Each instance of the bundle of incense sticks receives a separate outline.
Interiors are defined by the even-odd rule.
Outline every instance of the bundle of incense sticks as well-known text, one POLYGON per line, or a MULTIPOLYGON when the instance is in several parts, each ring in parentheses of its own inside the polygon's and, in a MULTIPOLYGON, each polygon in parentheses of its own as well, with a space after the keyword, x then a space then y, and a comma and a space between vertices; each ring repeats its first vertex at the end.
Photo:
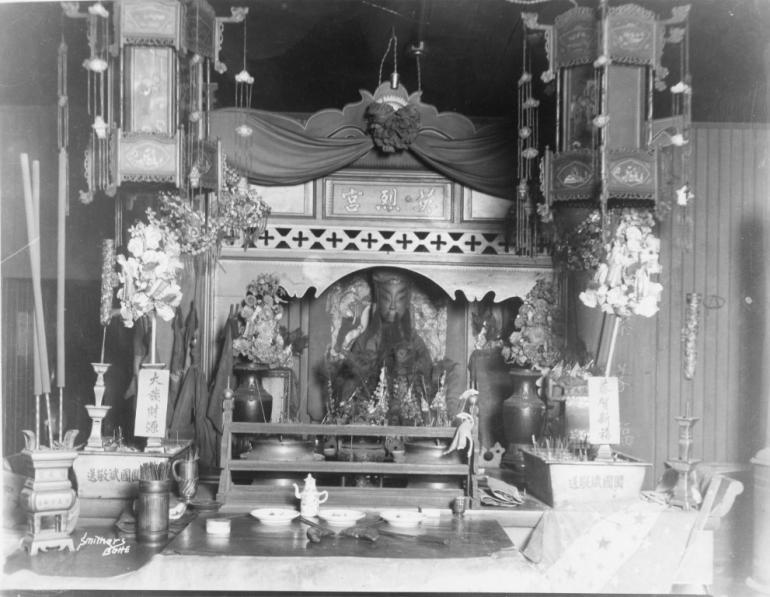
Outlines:
POLYGON ((170 479, 171 467, 169 461, 161 461, 163 462, 147 463, 140 464, 140 480, 144 481, 159 480, 166 480, 170 479))

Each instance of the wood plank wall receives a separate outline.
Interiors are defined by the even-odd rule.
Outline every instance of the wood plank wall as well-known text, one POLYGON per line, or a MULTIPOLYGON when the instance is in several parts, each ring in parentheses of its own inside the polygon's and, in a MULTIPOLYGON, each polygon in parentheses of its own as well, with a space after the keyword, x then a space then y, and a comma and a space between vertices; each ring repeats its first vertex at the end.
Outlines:
MULTIPOLYGON (((652 319, 634 317, 622 325, 612 372, 622 378, 621 413, 623 449, 656 465, 648 486, 662 473, 664 460, 677 455, 678 427, 674 417, 684 413, 687 397, 692 400, 693 416, 700 418, 694 429, 694 457, 710 462, 747 462, 764 443, 768 392, 763 386, 764 368, 768 367, 762 353, 768 300, 764 292, 769 260, 766 250, 770 228, 770 130, 767 126, 704 124, 694 126, 690 177, 696 197, 686 209, 676 206, 660 225, 663 296, 660 312, 652 319), (697 345, 698 357, 694 380, 683 379, 681 333, 684 323, 686 293, 701 292, 704 298, 697 345)), ((596 350, 602 317, 579 304, 573 309, 577 334, 591 352, 596 350)), ((574 297, 581 281, 573 279, 569 296, 574 297)), ((666 182, 665 170, 662 183, 669 193, 677 180, 666 182)), ((674 178, 678 178, 678 164, 674 164, 674 178)))

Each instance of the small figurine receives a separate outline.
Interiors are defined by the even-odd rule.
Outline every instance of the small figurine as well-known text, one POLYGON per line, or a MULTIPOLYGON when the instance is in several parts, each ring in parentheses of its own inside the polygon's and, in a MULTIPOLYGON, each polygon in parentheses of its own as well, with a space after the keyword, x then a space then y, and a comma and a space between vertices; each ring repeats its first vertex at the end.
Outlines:
POLYGON ((319 506, 328 500, 328 491, 323 491, 319 492, 316 487, 316 479, 309 473, 305 479, 305 484, 301 493, 297 484, 293 484, 295 489, 295 495, 300 501, 300 512, 303 517, 310 518, 318 516, 319 512, 319 506))

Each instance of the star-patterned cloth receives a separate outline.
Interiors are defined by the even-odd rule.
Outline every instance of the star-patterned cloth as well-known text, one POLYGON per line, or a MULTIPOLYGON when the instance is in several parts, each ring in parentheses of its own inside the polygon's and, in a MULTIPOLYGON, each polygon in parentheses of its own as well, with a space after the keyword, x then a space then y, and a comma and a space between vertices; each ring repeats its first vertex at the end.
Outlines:
POLYGON ((597 593, 603 592, 624 593, 667 593, 675 581, 697 513, 671 509, 664 505, 633 499, 600 504, 579 505, 546 511, 522 552, 528 559, 536 564, 555 591, 569 587, 570 592, 597 593))

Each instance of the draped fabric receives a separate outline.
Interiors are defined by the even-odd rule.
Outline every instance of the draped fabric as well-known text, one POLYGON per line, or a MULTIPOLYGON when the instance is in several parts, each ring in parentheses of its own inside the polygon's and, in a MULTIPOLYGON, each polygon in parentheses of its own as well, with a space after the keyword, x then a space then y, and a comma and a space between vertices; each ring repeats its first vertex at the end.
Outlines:
POLYGON ((373 147, 370 137, 346 138, 315 138, 304 133, 299 122, 295 124, 288 119, 253 110, 224 109, 212 112, 210 116, 210 137, 220 139, 229 164, 246 174, 252 183, 264 186, 288 186, 297 185, 332 173, 348 165, 364 155, 373 147), (235 129, 244 124, 253 130, 248 137, 239 136, 235 129))
MULTIPOLYGON (((264 186, 289 186, 301 184, 330 174, 353 163, 374 148, 373 140, 363 132, 364 123, 347 125, 357 136, 341 138, 320 137, 307 134, 300 123, 283 116, 262 111, 227 108, 210 113, 210 137, 220 139, 229 163, 247 176, 253 183, 264 186), (235 129, 244 125, 251 129, 250 136, 240 136, 235 129)), ((428 166, 450 179, 470 188, 495 196, 511 199, 515 198, 515 131, 512 125, 483 128, 471 137, 451 139, 442 138, 431 132, 421 131, 408 149, 428 166)))
POLYGON ((418 135, 409 149, 420 159, 435 170, 447 177, 468 187, 491 195, 511 199, 515 198, 515 130, 513 126, 486 127, 478 132, 476 136, 462 139, 446 139, 424 134, 418 135))

